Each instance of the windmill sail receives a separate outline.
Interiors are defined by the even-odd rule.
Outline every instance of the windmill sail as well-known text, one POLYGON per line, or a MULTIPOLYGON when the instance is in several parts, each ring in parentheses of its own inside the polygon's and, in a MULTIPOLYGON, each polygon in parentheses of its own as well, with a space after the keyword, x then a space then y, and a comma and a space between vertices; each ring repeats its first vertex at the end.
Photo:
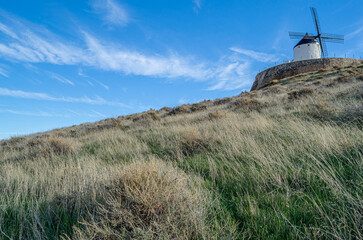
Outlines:
POLYGON ((319 42, 320 47, 321 51, 321 56, 324 58, 328 57, 328 53, 326 45, 326 42, 339 43, 344 43, 344 35, 337 34, 323 33, 321 27, 318 15, 316 8, 312 7, 310 8, 312 19, 313 17, 313 22, 316 29, 316 35, 311 33, 295 32, 289 32, 289 35, 291 39, 304 39, 309 40, 314 39, 319 42))

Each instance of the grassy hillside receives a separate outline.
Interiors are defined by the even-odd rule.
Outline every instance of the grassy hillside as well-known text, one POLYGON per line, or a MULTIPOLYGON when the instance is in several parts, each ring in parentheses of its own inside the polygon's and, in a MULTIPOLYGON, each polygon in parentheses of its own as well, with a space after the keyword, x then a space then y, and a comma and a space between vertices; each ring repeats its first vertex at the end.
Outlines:
POLYGON ((260 90, 241 94, 235 97, 146 112, 23 137, 18 137, 0 142, 0 239, 245 239, 363 239, 362 223, 363 169, 362 159, 363 139, 363 65, 344 68, 336 67, 276 81, 260 90))

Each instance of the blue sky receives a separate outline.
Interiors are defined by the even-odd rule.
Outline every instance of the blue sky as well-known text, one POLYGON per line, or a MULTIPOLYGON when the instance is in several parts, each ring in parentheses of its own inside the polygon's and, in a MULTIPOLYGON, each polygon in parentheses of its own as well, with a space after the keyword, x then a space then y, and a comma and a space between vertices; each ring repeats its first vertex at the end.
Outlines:
POLYGON ((297 41, 289 39, 288 31, 314 32, 309 6, 317 7, 323 32, 345 34, 345 45, 327 44, 329 56, 363 58, 363 0, 342 1, 338 0, 323 1, 295 0, 288 1, 198 0, 181 0, 177 1, 163 0, 86 0, 82 1, 66 0, 12 0, 0 2, 0 139, 68 126, 153 109, 236 95, 251 88, 255 74, 264 69, 292 58, 292 48, 297 41))

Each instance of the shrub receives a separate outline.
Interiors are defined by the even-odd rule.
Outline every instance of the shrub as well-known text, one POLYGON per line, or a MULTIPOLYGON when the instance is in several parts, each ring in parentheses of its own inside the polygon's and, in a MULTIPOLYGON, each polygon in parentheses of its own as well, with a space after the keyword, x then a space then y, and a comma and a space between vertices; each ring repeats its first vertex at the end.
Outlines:
POLYGON ((302 98, 300 97, 311 95, 313 93, 313 89, 309 88, 303 88, 299 90, 294 90, 288 93, 288 97, 289 99, 293 99, 302 98))
POLYGON ((192 104, 190 110, 193 112, 200 111, 208 109, 207 108, 206 104, 203 102, 199 103, 192 104))
POLYGON ((221 114, 223 113, 217 110, 209 113, 208 112, 208 116, 209 120, 213 120, 222 118, 224 115, 225 114, 221 114))
POLYGON ((274 94, 282 92, 283 88, 284 89, 282 85, 280 84, 276 84, 274 85, 273 85, 269 87, 262 90, 261 90, 262 92, 267 94, 268 95, 270 94, 274 94))
POLYGON ((261 88, 259 89, 264 88, 271 85, 276 84, 279 82, 277 79, 273 79, 273 80, 267 82, 260 87, 261 88))
POLYGON ((108 118, 110 119, 106 119, 102 121, 101 120, 99 125, 98 123, 98 127, 101 129, 119 128, 123 128, 123 126, 119 120, 115 118, 108 118))
POLYGON ((221 99, 218 98, 214 100, 213 104, 216 105, 220 105, 225 104, 231 102, 232 98, 228 97, 221 99))
POLYGON ((162 111, 169 112, 173 109, 169 107, 164 107, 162 108, 158 111, 162 111))
POLYGON ((158 113, 154 110, 149 110, 149 111, 139 114, 137 117, 133 118, 133 122, 141 121, 142 120, 146 121, 151 120, 156 121, 160 121, 161 119, 158 113))
POLYGON ((206 149, 208 149, 208 142, 202 136, 201 132, 197 129, 190 129, 182 134, 181 141, 180 140, 181 145, 181 149, 184 155, 191 155, 202 151, 206 149))
POLYGON ((183 105, 176 107, 172 109, 169 113, 169 115, 174 115, 184 113, 190 113, 190 110, 189 105, 183 105))
POLYGON ((317 119, 322 120, 327 120, 333 115, 334 111, 334 110, 330 104, 328 102, 324 101, 320 101, 320 102, 313 104, 310 106, 309 115, 317 119))
POLYGON ((48 157, 52 155, 65 155, 70 154, 74 152, 74 149, 71 142, 67 139, 62 137, 50 136, 46 136, 48 137, 41 137, 32 139, 28 141, 27 145, 30 156, 31 157, 48 157))
POLYGON ((335 81, 341 83, 345 83, 350 82, 354 80, 353 77, 350 76, 352 75, 347 72, 344 72, 340 74, 338 78, 337 77, 335 81))
POLYGON ((103 201, 98 207, 94 216, 90 220, 83 222, 81 228, 75 228, 75 234, 74 239, 95 239, 99 240, 108 239, 178 239, 205 238, 204 234, 208 234, 207 230, 203 235, 203 230, 206 230, 206 202, 203 191, 198 187, 196 182, 183 172, 160 160, 153 159, 149 161, 141 161, 135 162, 123 168, 115 179, 109 185, 103 201))
POLYGON ((328 69, 324 68, 321 69, 317 72, 320 73, 324 73, 328 71, 328 69))
POLYGON ((248 110, 248 111, 255 110, 260 110, 263 105, 260 101, 255 98, 240 98, 231 103, 231 106, 233 106, 237 109, 248 110))

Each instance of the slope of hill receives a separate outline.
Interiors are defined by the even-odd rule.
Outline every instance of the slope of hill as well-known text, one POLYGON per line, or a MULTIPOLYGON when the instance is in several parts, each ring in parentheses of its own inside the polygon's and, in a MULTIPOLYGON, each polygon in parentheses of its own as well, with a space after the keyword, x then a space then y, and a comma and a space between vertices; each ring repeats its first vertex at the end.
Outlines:
POLYGON ((165 108, 127 116, 0 141, 0 239, 244 239, 362 239, 362 195, 363 173, 362 165, 363 133, 362 129, 363 113, 363 64, 344 68, 336 67, 274 81, 258 91, 246 92, 232 98, 219 99, 171 108, 165 108))

